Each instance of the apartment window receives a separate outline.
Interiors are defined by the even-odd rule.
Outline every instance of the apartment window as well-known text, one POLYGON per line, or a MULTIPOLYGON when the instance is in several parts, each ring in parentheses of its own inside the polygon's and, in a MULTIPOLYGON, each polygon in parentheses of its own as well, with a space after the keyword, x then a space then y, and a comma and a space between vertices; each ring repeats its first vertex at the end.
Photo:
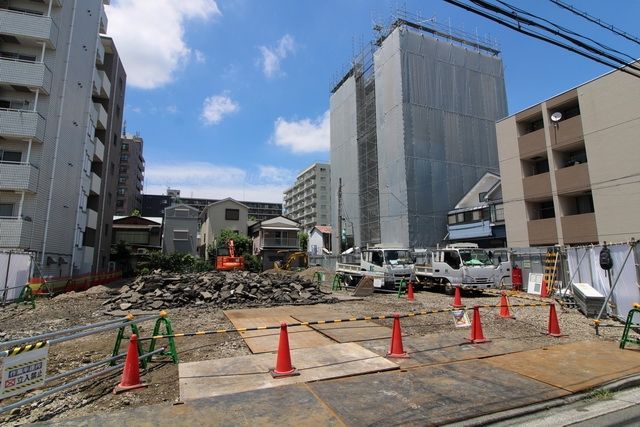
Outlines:
POLYGON ((118 179, 118 183, 121 184, 125 184, 127 179, 127 177, 125 176, 120 176, 118 179))
POLYGON ((127 143, 122 143, 122 151, 129 151, 129 144, 127 143))
POLYGON ((122 173, 126 173, 128 169, 127 165, 120 165, 119 168, 119 172, 122 173))
POLYGON ((226 209, 225 212, 225 220, 239 220, 239 209, 226 209))
POLYGON ((14 204, 12 203, 0 203, 0 217, 11 217, 13 216, 14 204))
POLYGON ((124 200, 120 199, 116 201, 116 207, 118 208, 122 208, 124 205, 124 200))
POLYGON ((533 166, 533 175, 536 175, 544 173, 549 172, 549 164, 548 159, 544 158, 546 159, 541 159, 536 161, 533 166))
POLYGON ((126 193, 126 188, 120 187, 117 190, 117 194, 120 195, 125 195, 126 193))
POLYGON ((189 215, 189 210, 187 209, 176 208, 175 210, 174 208, 174 216, 177 217, 188 217, 189 215))
POLYGON ((110 162, 110 174, 114 175, 112 174, 114 174, 115 166, 113 162, 110 162))
POLYGON ((173 233, 173 240, 184 241, 190 240, 189 239, 189 234, 188 230, 174 230, 173 233))
POLYGON ((36 60, 36 56, 28 55, 21 54, 12 52, 0 51, 0 58, 13 59, 22 61, 35 62, 36 60))
POLYGON ((104 227, 104 235, 107 236, 109 232, 109 224, 105 224, 104 227))
POLYGON ((504 221, 504 209, 503 204, 498 204, 500 205, 495 205, 494 210, 495 214, 494 219, 494 221, 504 221))
POLYGON ((28 110, 29 108, 30 102, 27 100, 8 100, 4 99, 6 100, 0 100, 0 108, 14 109, 19 110, 28 110))
POLYGON ((450 215, 448 215, 448 224, 451 225, 456 224, 456 215, 454 214, 450 215))
POLYGON ((129 157, 128 154, 121 154, 120 159, 122 161, 128 161, 129 157))
POLYGON ((21 162, 22 158, 22 152, 14 151, 8 151, 0 150, 0 161, 7 162, 21 162))

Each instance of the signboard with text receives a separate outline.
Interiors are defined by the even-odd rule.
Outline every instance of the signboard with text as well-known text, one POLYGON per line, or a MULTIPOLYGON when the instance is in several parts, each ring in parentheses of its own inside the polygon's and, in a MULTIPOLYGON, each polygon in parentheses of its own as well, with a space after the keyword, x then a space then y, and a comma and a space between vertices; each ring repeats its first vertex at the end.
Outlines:
POLYGON ((45 380, 48 354, 48 344, 42 347, 20 352, 14 355, 9 355, 0 359, 0 370, 1 374, 0 393, 0 399, 1 399, 28 391, 43 385, 45 380))

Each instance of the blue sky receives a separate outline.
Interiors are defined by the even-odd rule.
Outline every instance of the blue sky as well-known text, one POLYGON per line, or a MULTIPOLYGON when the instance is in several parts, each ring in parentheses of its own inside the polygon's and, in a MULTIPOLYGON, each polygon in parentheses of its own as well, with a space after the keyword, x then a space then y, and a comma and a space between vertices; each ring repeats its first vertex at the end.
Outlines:
MULTIPOLYGON (((314 162, 329 160, 329 119, 328 112, 330 89, 355 53, 373 37, 373 23, 388 23, 390 16, 399 8, 420 16, 498 41, 504 63, 509 112, 513 113, 609 71, 605 66, 517 33, 439 0, 408 1, 326 0, 112 0, 107 9, 109 28, 107 34, 113 36, 128 75, 125 114, 128 134, 138 132, 144 139, 144 154, 146 161, 145 194, 162 194, 167 187, 182 189, 182 196, 281 202, 283 190, 292 184, 296 174, 314 162)), ((511 0, 510 3, 605 43, 636 58, 640 57, 640 45, 629 42, 556 6, 547 0, 511 0)), ((578 8, 630 33, 637 32, 640 0, 565 0, 578 8)))

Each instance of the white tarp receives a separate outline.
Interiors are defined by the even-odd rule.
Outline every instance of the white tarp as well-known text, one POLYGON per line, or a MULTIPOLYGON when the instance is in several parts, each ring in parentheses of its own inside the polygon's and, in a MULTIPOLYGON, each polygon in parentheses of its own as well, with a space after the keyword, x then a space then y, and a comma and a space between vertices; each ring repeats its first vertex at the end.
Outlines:
MULTIPOLYGON (((606 310, 608 314, 622 319, 626 319, 627 314, 634 304, 640 302, 640 292, 636 269, 636 255, 628 245, 613 245, 609 247, 613 262, 613 267, 610 271, 611 275, 611 286, 619 279, 606 310), (628 254, 626 264, 624 261, 628 254)), ((567 255, 570 275, 573 283, 577 282, 588 283, 606 297, 610 291, 609 281, 606 271, 599 266, 599 257, 602 246, 594 246, 586 248, 567 248, 567 255)))
POLYGON ((0 252, 0 302, 9 302, 18 298, 24 285, 26 285, 29 279, 32 258, 29 253, 0 252))

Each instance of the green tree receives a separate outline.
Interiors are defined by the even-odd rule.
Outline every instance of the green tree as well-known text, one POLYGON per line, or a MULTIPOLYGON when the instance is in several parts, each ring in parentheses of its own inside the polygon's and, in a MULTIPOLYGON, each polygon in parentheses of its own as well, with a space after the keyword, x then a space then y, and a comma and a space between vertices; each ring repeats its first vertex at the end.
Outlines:
POLYGON ((302 251, 306 252, 308 248, 309 234, 305 232, 299 232, 298 234, 299 244, 302 251))
POLYGON ((141 217, 141 213, 140 210, 136 209, 134 209, 130 214, 130 216, 141 217))
POLYGON ((220 235, 218 239, 218 247, 226 247, 229 240, 234 240, 234 245, 235 251, 237 256, 241 256, 248 255, 252 254, 252 240, 248 237, 234 230, 225 229, 220 231, 220 235))

